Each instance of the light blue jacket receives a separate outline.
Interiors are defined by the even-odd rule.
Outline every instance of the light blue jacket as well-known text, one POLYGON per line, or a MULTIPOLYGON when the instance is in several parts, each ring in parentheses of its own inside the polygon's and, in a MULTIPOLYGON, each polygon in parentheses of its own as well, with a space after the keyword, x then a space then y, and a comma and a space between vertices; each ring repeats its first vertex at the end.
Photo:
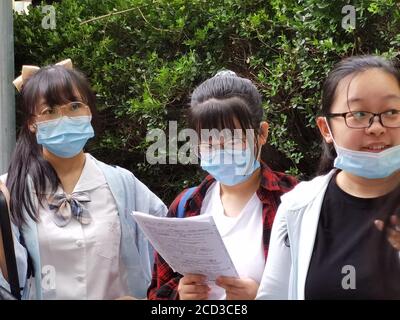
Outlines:
MULTIPOLYGON (((161 200, 153 193, 129 171, 125 169, 108 165, 93 158, 103 173, 113 196, 116 202, 119 214, 121 226, 121 257, 127 271, 128 277, 128 287, 132 296, 139 298, 145 298, 147 290, 151 280, 151 273, 153 262, 153 249, 141 230, 140 230, 131 214, 132 211, 140 211, 156 216, 165 216, 167 212, 167 208, 161 200)), ((42 280, 40 255, 36 222, 35 222, 27 215, 27 223, 22 227, 21 232, 25 241, 26 249, 19 243, 20 235, 19 231, 14 225, 13 228, 17 241, 14 240, 18 268, 21 287, 24 287, 23 294, 23 299, 27 299, 30 296, 31 280, 34 281, 36 299, 42 299, 42 292, 41 287, 42 280), (27 250, 32 260, 34 272, 34 278, 27 280, 27 250)), ((8 284, 0 272, 0 285, 9 288, 8 284)), ((3 181, 6 176, 1 176, 3 181)))

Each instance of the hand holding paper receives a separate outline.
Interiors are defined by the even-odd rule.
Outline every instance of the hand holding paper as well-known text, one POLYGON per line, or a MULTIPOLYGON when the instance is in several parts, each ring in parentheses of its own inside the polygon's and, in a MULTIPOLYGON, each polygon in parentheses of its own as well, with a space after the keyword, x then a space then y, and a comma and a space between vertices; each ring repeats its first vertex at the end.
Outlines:
POLYGON ((212 216, 200 216, 185 218, 162 218, 153 216, 139 212, 132 212, 133 216, 156 250, 170 266, 174 271, 183 275, 188 274, 198 274, 205 275, 208 281, 214 281, 218 276, 239 277, 216 226, 212 216))

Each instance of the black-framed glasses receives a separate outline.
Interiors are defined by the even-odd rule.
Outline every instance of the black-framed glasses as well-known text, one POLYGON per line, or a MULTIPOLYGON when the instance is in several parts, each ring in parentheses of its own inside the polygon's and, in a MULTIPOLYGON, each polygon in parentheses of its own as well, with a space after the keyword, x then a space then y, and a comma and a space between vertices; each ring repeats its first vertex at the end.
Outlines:
POLYGON ((389 128, 400 128, 400 110, 395 109, 391 109, 380 113, 376 113, 365 111, 352 111, 341 113, 330 113, 326 115, 327 118, 342 117, 345 119, 345 122, 348 127, 357 129, 368 128, 372 125, 376 116, 378 116, 380 124, 384 127, 389 128))

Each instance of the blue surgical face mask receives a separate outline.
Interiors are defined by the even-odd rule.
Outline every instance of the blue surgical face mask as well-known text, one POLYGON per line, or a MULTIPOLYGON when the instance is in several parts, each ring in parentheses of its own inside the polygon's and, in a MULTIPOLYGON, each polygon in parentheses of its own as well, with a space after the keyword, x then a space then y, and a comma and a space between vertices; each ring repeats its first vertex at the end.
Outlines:
POLYGON ((36 123, 37 129, 36 134, 37 142, 55 155, 62 158, 71 158, 80 153, 87 142, 88 139, 94 137, 94 131, 91 125, 91 116, 80 116, 71 118, 64 116, 59 119, 36 123))
POLYGON ((327 122, 328 128, 332 137, 337 155, 336 159, 334 161, 334 167, 338 168, 351 174, 369 179, 378 179, 385 178, 391 175, 395 172, 400 169, 400 145, 392 147, 378 153, 351 150, 337 145, 332 134, 327 121, 325 120, 327 122))
POLYGON ((395 172, 400 169, 400 145, 392 147, 386 150, 376 153, 350 150, 339 146, 335 144, 337 156, 334 162, 334 166, 345 171, 358 176, 370 179, 376 179, 385 178, 391 175, 395 172))
POLYGON ((205 158, 201 156, 201 167, 222 184, 230 186, 236 185, 245 181, 250 178, 254 171, 260 167, 259 161, 255 157, 249 146, 246 150, 219 150, 214 152, 211 157, 205 158))

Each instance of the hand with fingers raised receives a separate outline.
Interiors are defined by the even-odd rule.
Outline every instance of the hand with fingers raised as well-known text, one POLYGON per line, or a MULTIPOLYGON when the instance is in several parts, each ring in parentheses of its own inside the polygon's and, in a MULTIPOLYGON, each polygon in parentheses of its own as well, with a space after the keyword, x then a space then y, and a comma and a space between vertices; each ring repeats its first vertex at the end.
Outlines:
POLYGON ((397 215, 392 215, 390 218, 389 223, 386 227, 385 224, 382 220, 376 220, 374 221, 375 225, 378 229, 378 230, 383 231, 386 229, 386 235, 389 242, 397 251, 400 251, 400 219, 397 215))

